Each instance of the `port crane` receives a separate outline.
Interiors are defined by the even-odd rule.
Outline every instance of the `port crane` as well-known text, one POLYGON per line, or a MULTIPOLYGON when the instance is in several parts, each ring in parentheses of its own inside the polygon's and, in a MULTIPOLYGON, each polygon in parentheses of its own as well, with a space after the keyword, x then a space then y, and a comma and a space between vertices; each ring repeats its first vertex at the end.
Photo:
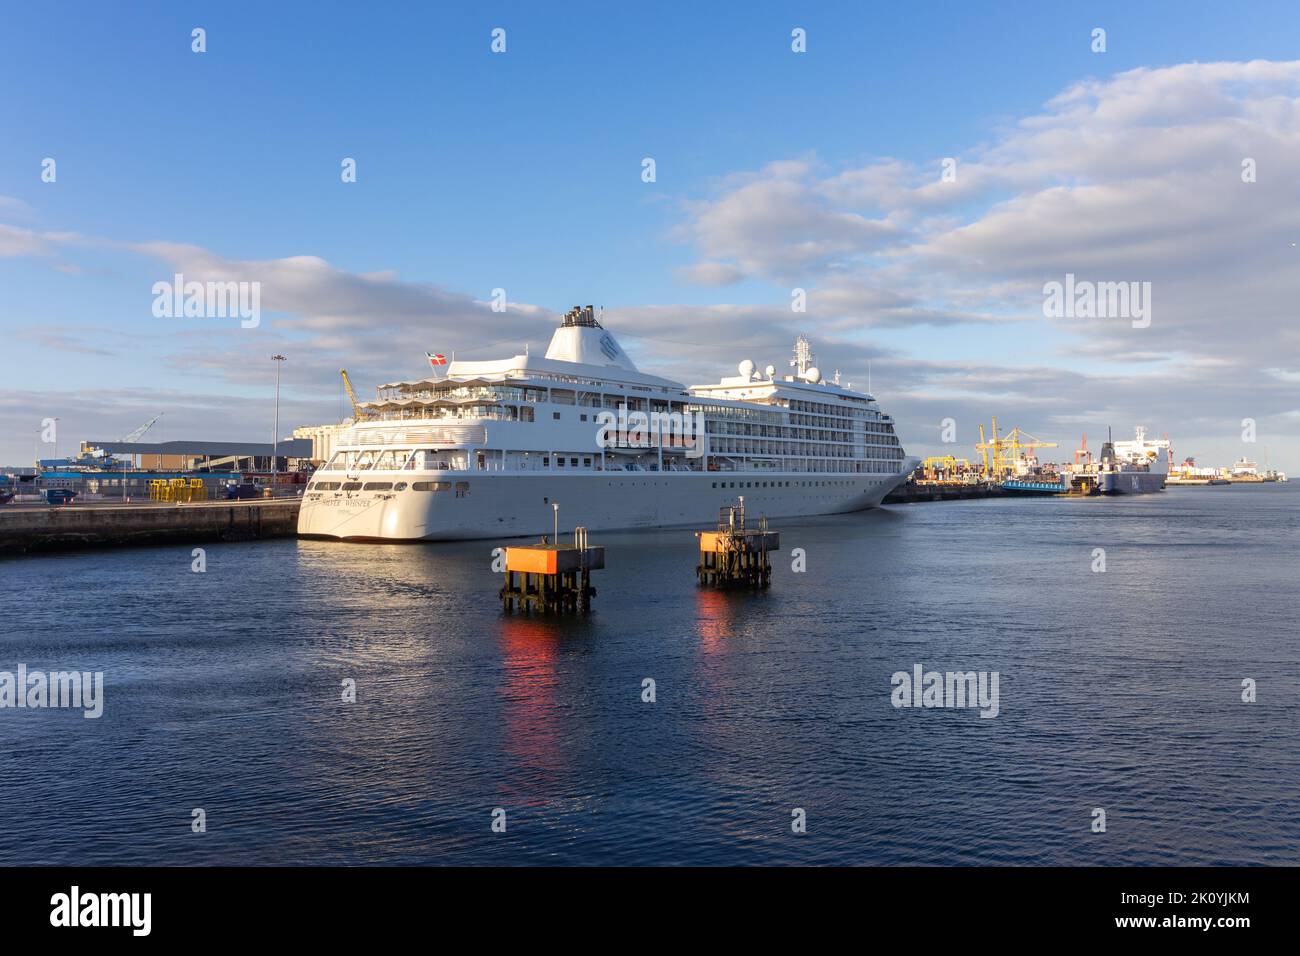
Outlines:
POLYGON ((340 369, 341 378, 352 407, 354 419, 358 421, 373 418, 374 414, 362 408, 358 400, 351 383, 346 369, 340 369))
POLYGON ((145 435, 151 428, 165 413, 159 413, 121 439, 120 443, 132 443, 137 441, 145 435))
POLYGON ((970 462, 966 459, 959 459, 950 455, 946 456, 933 456, 925 458, 921 464, 922 473, 929 479, 937 479, 941 477, 952 479, 970 472, 971 468, 970 462))
MULTIPOLYGON (((111 461, 112 456, 88 442, 83 441, 81 445, 80 458, 81 463, 102 466, 106 463, 111 461)), ((162 418, 164 413, 159 413, 120 439, 119 443, 133 443, 138 441, 162 418)))
POLYGON ((980 441, 975 447, 981 456, 983 477, 997 479, 1009 474, 1015 474, 1017 463, 1024 461, 1027 453, 1040 448, 1057 448, 1059 443, 1043 441, 1016 427, 1004 436, 999 436, 997 420, 994 416, 991 427, 991 441, 987 437, 982 422, 979 427, 980 441))
POLYGON ((1088 449, 1086 431, 1082 435, 1080 446, 1074 453, 1074 463, 1076 467, 1086 466, 1092 464, 1092 452, 1088 449))

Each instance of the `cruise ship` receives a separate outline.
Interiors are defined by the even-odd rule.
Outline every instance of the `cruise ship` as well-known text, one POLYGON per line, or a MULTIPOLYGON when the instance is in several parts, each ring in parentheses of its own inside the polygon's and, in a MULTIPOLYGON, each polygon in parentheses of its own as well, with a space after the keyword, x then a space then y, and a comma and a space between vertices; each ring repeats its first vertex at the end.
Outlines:
POLYGON ((710 524, 722 507, 743 496, 749 510, 775 518, 847 513, 874 507, 915 468, 918 459, 905 457, 891 417, 880 410, 874 398, 821 376, 804 335, 796 344, 791 374, 778 376, 773 365, 760 374, 749 359, 716 384, 691 386, 640 372, 589 305, 568 311, 542 358, 528 353, 494 361, 453 361, 432 378, 381 385, 373 402, 360 403, 354 423, 338 435, 330 458, 315 472, 304 494, 297 531, 303 536, 365 541, 439 541, 535 535, 581 526, 593 531, 710 524))

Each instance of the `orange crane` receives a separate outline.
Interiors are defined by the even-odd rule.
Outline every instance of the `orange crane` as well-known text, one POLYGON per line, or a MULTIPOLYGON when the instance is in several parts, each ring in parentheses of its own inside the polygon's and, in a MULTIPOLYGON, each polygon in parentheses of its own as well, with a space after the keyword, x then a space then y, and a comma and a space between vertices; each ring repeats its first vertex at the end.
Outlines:
POLYGON ((1083 432, 1080 447, 1074 452, 1074 465, 1079 466, 1090 464, 1092 460, 1092 455, 1087 446, 1086 432, 1083 432))

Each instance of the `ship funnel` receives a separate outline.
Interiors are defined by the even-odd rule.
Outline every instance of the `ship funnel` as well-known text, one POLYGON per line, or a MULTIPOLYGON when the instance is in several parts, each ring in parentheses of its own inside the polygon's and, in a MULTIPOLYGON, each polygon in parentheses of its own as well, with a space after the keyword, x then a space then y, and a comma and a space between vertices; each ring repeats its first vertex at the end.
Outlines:
POLYGON ((560 327, 556 329, 546 353, 547 359, 592 365, 617 367, 630 371, 638 371, 609 331, 604 329, 596 317, 594 305, 575 306, 565 313, 560 327))

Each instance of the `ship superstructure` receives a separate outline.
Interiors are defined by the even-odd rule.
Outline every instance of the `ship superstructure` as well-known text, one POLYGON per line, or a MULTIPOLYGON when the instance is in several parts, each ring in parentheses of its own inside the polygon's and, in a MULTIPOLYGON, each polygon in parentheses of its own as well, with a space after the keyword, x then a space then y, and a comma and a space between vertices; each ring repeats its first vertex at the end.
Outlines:
POLYGON ((797 344, 793 373, 778 377, 772 365, 759 375, 752 361, 740 362, 737 376, 693 387, 639 371, 589 305, 568 311, 543 357, 526 353, 494 361, 451 361, 444 376, 380 385, 376 401, 359 404, 364 416, 337 436, 332 457, 316 472, 305 494, 299 520, 300 534, 345 539, 382 540, 448 540, 538 534, 552 529, 552 506, 562 506, 564 525, 606 530, 699 524, 743 494, 750 509, 774 517, 842 513, 873 507, 914 469, 917 460, 906 458, 890 418, 871 396, 822 379, 805 337, 797 344))
POLYGON ((1135 438, 1130 441, 1108 441, 1104 443, 1099 457, 1093 465, 1097 491, 1103 494, 1144 494, 1163 490, 1168 472, 1169 443, 1167 439, 1147 439, 1145 427, 1135 427, 1135 438))

